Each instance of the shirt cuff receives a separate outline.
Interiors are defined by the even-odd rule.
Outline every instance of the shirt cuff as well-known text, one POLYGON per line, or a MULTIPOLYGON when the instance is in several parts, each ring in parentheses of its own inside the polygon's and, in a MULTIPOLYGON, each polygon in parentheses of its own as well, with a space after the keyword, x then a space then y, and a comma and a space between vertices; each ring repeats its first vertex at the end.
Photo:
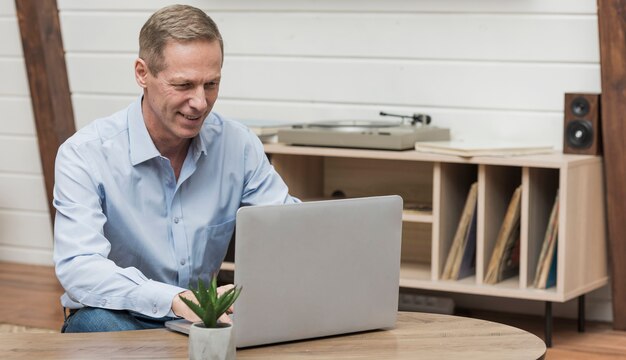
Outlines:
POLYGON ((173 317, 177 317, 171 309, 172 301, 176 295, 187 290, 176 286, 151 280, 149 280, 141 285, 143 295, 137 304, 138 312, 144 315, 155 318, 160 318, 166 316, 173 317))

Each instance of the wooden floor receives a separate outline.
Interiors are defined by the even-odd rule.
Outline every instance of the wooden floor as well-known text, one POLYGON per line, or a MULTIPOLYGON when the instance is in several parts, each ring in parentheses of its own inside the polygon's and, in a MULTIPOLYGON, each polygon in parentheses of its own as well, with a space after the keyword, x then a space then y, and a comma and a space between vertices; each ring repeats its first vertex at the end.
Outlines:
MULTIPOLYGON (((0 323, 5 323, 25 326, 58 330, 63 322, 63 316, 59 298, 63 291, 57 280, 51 267, 25 265, 0 262, 0 323)), ((626 332, 612 330, 611 323, 587 322, 586 327, 586 332, 578 334, 576 320, 554 319, 553 347, 549 349, 546 358, 550 360, 626 359, 626 332)), ((526 330, 543 338, 543 321, 541 317, 490 312, 482 312, 473 311, 468 315, 475 317, 507 324, 526 330)))

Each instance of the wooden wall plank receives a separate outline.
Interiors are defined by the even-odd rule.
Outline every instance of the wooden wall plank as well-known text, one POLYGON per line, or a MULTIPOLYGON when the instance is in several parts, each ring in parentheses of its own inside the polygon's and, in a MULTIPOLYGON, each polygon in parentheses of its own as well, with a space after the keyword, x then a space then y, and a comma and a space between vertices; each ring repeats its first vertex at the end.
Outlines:
MULTIPOLYGON (((454 12, 493 12, 502 13, 515 12, 538 13, 595 13, 596 5, 594 0, 536 0, 514 1, 490 0, 475 0, 471 1, 463 0, 423 0, 419 1, 391 0, 382 1, 376 0, 363 0, 356 3, 351 0, 319 0, 315 1, 305 0, 266 0, 262 1, 252 0, 214 1, 200 0, 183 0, 179 2, 189 4, 207 10, 228 10, 261 11, 283 10, 290 11, 352 11, 356 8, 363 12, 388 12, 395 11, 400 12, 415 11, 454 12)), ((59 0, 59 8, 63 10, 116 10, 120 9, 136 11, 140 10, 151 11, 173 3, 169 0, 136 0, 132 1, 122 0, 94 1, 74 0, 59 0)))
POLYGON ((21 96, 29 96, 29 91, 26 72, 24 66, 23 59, 15 57, 17 58, 0 58, 0 79, 4 79, 0 83, 0 95, 21 96))
POLYGON ((13 1, 0 1, 0 16, 4 16, 13 18, 15 16, 16 12, 15 5, 13 1))
POLYGON ((0 135, 0 172, 6 172, 22 174, 35 174, 39 175, 42 173, 41 164, 37 143, 37 139, 33 136, 14 136, 0 135))
POLYGON ((0 56, 22 56, 22 50, 20 40, 19 28, 17 22, 16 18, 4 18, 0 17, 0 34, 3 34, 0 38, 0 56))
MULTIPOLYGON (((541 16, 525 14, 502 15, 486 14, 448 14, 416 13, 405 14, 305 13, 246 13, 220 12, 212 16, 218 24, 226 43, 226 54, 231 55, 271 55, 327 57, 368 57, 471 60, 599 62, 599 52, 597 48, 597 21, 595 15, 559 15, 541 16), (408 43, 397 34, 407 34, 412 39, 408 43), (577 41, 562 41, 566 37, 577 41)), ((137 33, 149 14, 145 13, 74 13, 61 14, 61 23, 67 52, 128 52, 136 55, 138 49, 137 36, 127 36, 137 33)))
POLYGON ((0 245, 0 261, 13 262, 17 262, 27 264, 53 266, 52 255, 52 249, 39 249, 0 245))
POLYGON ((53 198, 52 192, 54 185, 54 163, 58 147, 70 136, 75 132, 75 126, 66 69, 56 0, 15 0, 16 7, 27 71, 29 79, 29 86, 35 118, 49 211, 52 220, 55 212, 52 202, 53 198))
POLYGON ((47 212, 0 210, 0 245, 27 248, 52 250, 53 243, 52 238, 52 229, 47 212))
POLYGON ((43 176, 39 175, 35 175, 0 173, 0 209, 9 209, 31 211, 49 211, 46 200, 46 196, 43 184, 43 176))
MULTIPOLYGON (((433 116, 433 125, 451 128, 453 138, 497 138, 505 140, 516 140, 530 138, 542 143, 553 144, 557 150, 562 146, 563 117, 560 111, 548 112, 499 111, 457 109, 409 106, 395 106, 372 104, 335 104, 325 103, 240 100, 219 98, 213 110, 231 119, 267 119, 287 123, 347 119, 395 121, 395 119, 382 118, 378 115, 381 110, 393 113, 406 113, 423 112, 433 116)), ((125 96, 77 94, 73 96, 73 101, 77 126, 79 128, 98 118, 110 115, 114 112, 125 107, 137 97, 132 95, 125 96)))
POLYGON ((29 97, 25 96, 14 97, 4 96, 0 96, 0 109, 2 109, 2 113, 0 116, 0 134, 31 135, 35 135, 34 119, 31 105, 29 97))
MULTIPOLYGON (((222 72, 223 80, 220 92, 221 99, 239 99, 275 101, 292 101, 449 107, 473 109, 521 109, 537 111, 562 111, 563 88, 569 91, 600 91, 599 68, 596 64, 545 64, 523 63, 406 61, 398 60, 359 60, 345 61, 333 59, 241 57, 227 57, 222 72), (481 84, 482 92, 475 91, 476 84, 481 84)), ((132 65, 135 57, 131 55, 68 55, 69 77, 73 93, 89 94, 138 95, 140 90, 134 80, 132 65), (108 72, 93 71, 94 68, 107 68, 108 72)))
POLYGON ((624 40, 626 36, 626 19, 623 12, 626 7, 626 0, 598 0, 599 25, 602 74, 601 121, 603 141, 603 149, 605 165, 607 212, 609 239, 609 254, 611 261, 611 278, 613 298, 614 329, 626 330, 626 287, 622 278, 626 271, 626 188, 623 183, 626 176, 626 163, 623 158, 626 151, 626 96, 624 92, 626 85, 626 44, 624 40))

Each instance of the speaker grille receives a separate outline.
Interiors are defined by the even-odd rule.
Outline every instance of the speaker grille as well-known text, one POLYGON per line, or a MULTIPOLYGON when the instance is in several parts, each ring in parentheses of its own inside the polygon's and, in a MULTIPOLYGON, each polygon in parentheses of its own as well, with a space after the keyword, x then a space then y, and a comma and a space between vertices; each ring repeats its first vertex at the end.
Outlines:
POLYGON ((578 120, 573 120, 569 122, 566 128, 566 135, 567 142, 572 148, 579 149, 583 149, 591 147, 593 143, 593 127, 591 121, 582 119, 578 120))

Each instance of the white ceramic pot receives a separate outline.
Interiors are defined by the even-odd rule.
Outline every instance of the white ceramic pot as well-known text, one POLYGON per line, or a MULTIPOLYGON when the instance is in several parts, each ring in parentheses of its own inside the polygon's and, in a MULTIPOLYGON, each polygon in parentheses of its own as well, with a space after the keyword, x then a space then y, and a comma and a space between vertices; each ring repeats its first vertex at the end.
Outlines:
POLYGON ((232 325, 228 324, 219 324, 219 328, 206 328, 201 322, 192 324, 189 334, 189 359, 194 360, 232 360, 236 358, 235 340, 232 325))

